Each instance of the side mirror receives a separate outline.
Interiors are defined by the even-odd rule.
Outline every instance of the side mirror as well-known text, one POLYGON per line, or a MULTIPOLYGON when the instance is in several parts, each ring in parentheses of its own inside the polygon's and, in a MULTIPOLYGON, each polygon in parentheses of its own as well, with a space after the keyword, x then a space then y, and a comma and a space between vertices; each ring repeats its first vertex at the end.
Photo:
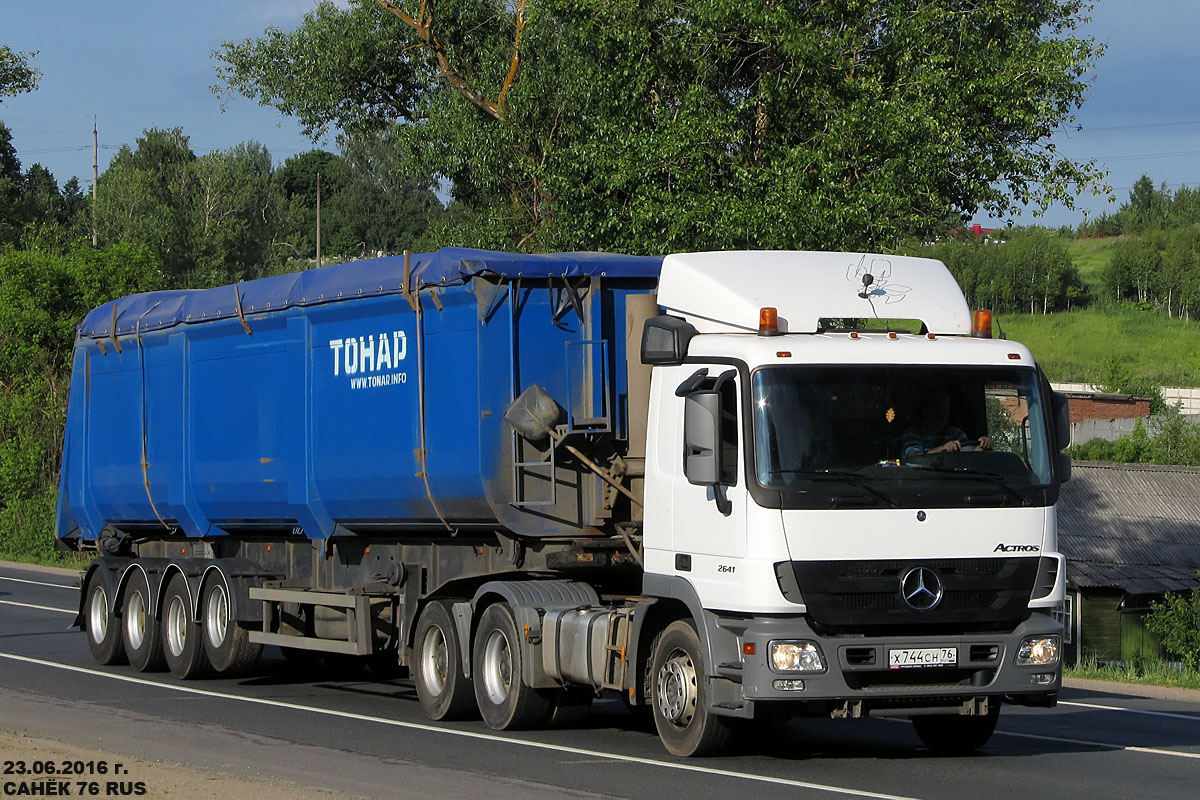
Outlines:
POLYGON ((1052 392, 1052 409, 1055 428, 1056 450, 1064 450, 1070 446, 1072 437, 1069 409, 1069 400, 1066 395, 1058 392, 1052 392))
POLYGON ((1056 456, 1056 469, 1060 482, 1064 483, 1070 480, 1072 473, 1072 461, 1071 457, 1064 453, 1058 453, 1056 456))
POLYGON ((685 397, 684 432, 684 473, 690 484, 705 486, 719 485, 722 472, 720 438, 721 400, 720 391, 705 390, 693 392, 685 397))
POLYGON ((654 365, 681 365, 687 356, 690 341, 697 333, 695 327, 680 318, 668 316, 660 316, 647 319, 644 326, 641 347, 641 359, 643 364, 654 365))

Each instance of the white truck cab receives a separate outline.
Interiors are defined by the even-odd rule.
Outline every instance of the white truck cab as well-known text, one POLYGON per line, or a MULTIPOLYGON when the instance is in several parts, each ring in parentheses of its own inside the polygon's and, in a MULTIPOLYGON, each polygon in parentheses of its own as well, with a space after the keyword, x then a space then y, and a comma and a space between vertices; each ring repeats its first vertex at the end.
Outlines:
POLYGON ((645 593, 686 602, 696 622, 707 680, 702 698, 674 696, 659 685, 655 711, 660 733, 676 728, 686 753, 685 729, 700 725, 688 704, 708 705, 704 724, 721 726, 721 716, 755 717, 769 710, 850 717, 910 715, 926 743, 944 749, 974 749, 992 734, 1001 701, 1053 706, 1060 683, 1060 625, 1052 615, 1064 600, 1065 558, 1058 552, 1054 508, 1060 483, 1069 477, 1065 400, 1055 396, 1025 346, 983 336, 950 272, 939 261, 897 256, 804 252, 672 254, 664 262, 657 301, 666 314, 649 321, 642 358, 652 364, 644 512, 645 593))

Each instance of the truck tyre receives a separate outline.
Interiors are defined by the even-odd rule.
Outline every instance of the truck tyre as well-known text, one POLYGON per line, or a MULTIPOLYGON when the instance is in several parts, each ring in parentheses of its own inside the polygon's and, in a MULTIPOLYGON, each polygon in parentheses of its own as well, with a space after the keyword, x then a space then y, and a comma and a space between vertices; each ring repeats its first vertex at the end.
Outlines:
POLYGON ((231 605, 227 588, 222 578, 214 577, 205 586, 201 594, 201 612, 204 652, 215 673, 223 675, 236 675, 246 672, 256 664, 262 652, 262 644, 250 642, 249 630, 243 627, 230 615, 231 605))
POLYGON ((716 752, 728 744, 732 732, 726 720, 710 713, 707 704, 706 672, 698 633, 689 621, 679 620, 670 624, 657 639, 652 658, 652 703, 655 726, 665 748, 674 755, 686 757, 705 755, 716 752))
POLYGON ((96 661, 104 666, 124 663, 126 659, 119 622, 113 612, 110 596, 102 578, 94 574, 88 585, 83 618, 89 647, 96 661))
POLYGON ((522 655, 519 636, 512 612, 506 603, 495 603, 486 609, 480 619, 475 639, 472 666, 474 690, 479 710, 486 724, 494 730, 510 730, 539 728, 544 726, 554 711, 554 692, 536 689, 525 684, 522 679, 522 655))
POLYGON ((183 575, 177 573, 170 579, 163 603, 161 620, 163 649, 169 670, 175 677, 186 680, 200 677, 207 673, 210 667, 205 654, 202 640, 203 632, 201 626, 194 621, 190 593, 183 575))
POLYGON ((425 606, 417 623, 414 640, 415 651, 414 680, 420 704, 425 715, 434 720, 452 720, 473 717, 476 709, 471 682, 463 673, 460 647, 452 615, 447 604, 440 601, 432 601, 425 606))
POLYGON ((123 638, 123 643, 130 665, 142 672, 163 670, 165 663, 161 641, 160 625, 153 612, 153 601, 146 576, 140 569, 134 569, 124 591, 121 629, 123 638))
POLYGON ((989 703, 989 714, 979 716, 940 715, 916 716, 911 718, 917 735, 929 750, 937 754, 954 755, 966 755, 985 745, 995 730, 999 716, 1000 706, 999 702, 989 703))

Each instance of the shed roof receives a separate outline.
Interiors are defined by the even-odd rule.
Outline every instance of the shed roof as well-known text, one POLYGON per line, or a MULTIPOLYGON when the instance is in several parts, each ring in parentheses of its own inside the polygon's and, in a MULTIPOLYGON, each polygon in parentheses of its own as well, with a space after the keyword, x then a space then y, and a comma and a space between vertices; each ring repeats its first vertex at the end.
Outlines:
POLYGON ((1069 559, 1068 580, 1078 587, 1113 587, 1132 594, 1156 594, 1200 585, 1196 572, 1200 569, 1200 469, 1186 467, 1118 464, 1095 462, 1074 462, 1072 479, 1062 487, 1058 509, 1059 546, 1069 559))

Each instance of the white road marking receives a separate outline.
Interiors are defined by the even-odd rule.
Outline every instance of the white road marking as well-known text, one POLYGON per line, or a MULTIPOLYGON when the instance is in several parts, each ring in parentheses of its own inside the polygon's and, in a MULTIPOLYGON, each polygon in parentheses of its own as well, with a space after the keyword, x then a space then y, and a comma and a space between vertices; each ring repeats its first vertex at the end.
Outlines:
POLYGON ((50 587, 78 591, 78 587, 72 585, 68 585, 17 578, 4 576, 0 576, 0 580, 50 587))
POLYGON ((1059 700, 1058 705, 1072 706, 1086 708, 1121 712, 1186 720, 1194 722, 1200 722, 1200 715, 1192 715, 1130 708, 1080 702, 1059 700))
POLYGON ((257 698, 170 684, 8 653, 0 652, 1 658, 179 692, 361 721, 408 729, 501 743, 555 752, 682 771, 827 792, 837 794, 881 800, 915 800, 915 798, 769 776, 746 773, 685 763, 679 763, 540 742, 515 739, 493 734, 444 728, 428 724, 416 723, 262 698, 257 698))
MULTIPOLYGON (((1087 740, 1083 740, 1045 735, 1030 734, 1003 730, 997 728, 993 735, 998 735, 1087 746, 1109 750, 1124 750, 1143 753, 1200 759, 1200 753, 1162 749, 1087 740)), ((893 717, 884 717, 884 721, 900 723, 906 722, 903 718, 893 717)))
POLYGON ((994 734, 1030 739, 1088 746, 1113 750, 1125 750, 1143 753, 1173 756, 1196 759, 1200 759, 1200 753, 1196 753, 1128 745, 1122 745, 1084 740, 1080 740, 1060 737, 996 730, 994 734))
POLYGON ((75 615, 78 614, 78 610, 71 610, 51 607, 8 600, 0 600, 0 604, 4 604, 35 609, 55 612, 75 615))

